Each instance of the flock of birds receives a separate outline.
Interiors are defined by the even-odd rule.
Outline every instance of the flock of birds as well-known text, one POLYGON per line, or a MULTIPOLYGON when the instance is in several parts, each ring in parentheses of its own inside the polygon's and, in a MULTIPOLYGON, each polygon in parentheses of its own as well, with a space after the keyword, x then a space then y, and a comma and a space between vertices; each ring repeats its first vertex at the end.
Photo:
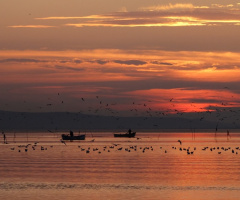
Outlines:
MULTIPOLYGON (((28 152, 30 150, 34 150, 32 151, 38 150, 38 145, 36 145, 40 142, 35 142, 34 144, 20 145, 16 146, 18 147, 13 147, 9 148, 13 151, 16 150, 19 152, 28 152)), ((40 150, 43 151, 48 149, 47 147, 41 146, 40 145, 40 150)), ((51 148, 53 148, 53 145, 48 146, 51 148)))
MULTIPOLYGON (((76 103, 76 110, 80 110, 76 113, 82 114, 86 114, 98 116, 110 116, 119 121, 121 114, 120 107, 123 106, 125 110, 124 112, 132 113, 130 114, 137 117, 145 116, 144 121, 152 117, 158 117, 160 118, 169 115, 183 116, 187 114, 190 110, 186 111, 182 108, 178 108, 179 100, 175 98, 165 99, 160 101, 165 104, 165 108, 156 108, 156 104, 160 102, 154 102, 150 100, 142 100, 138 102, 133 101, 129 100, 128 103, 126 102, 123 104, 115 102, 106 102, 106 98, 98 96, 86 98, 84 97, 79 97, 78 106, 76 103), (167 103, 169 105, 166 107, 167 103)), ((227 120, 231 113, 232 122, 233 126, 237 124, 240 120, 239 115, 240 110, 231 106, 231 104, 227 102, 220 102, 220 100, 215 106, 211 105, 207 108, 199 108, 198 104, 193 102, 189 103, 188 109, 191 108, 191 112, 196 114, 196 118, 197 118, 201 121, 207 120, 210 115, 212 118, 215 113, 216 125, 216 131, 220 123, 221 122, 227 120)), ((38 106, 39 111, 48 111, 52 112, 56 109, 67 109, 71 104, 64 94, 59 93, 52 98, 48 97, 47 102, 45 102, 45 105, 38 106)), ((82 118, 76 115, 75 121, 80 121, 82 118)), ((24 103, 27 107, 27 103, 25 100, 24 103)), ((29 108, 30 113, 33 110, 29 108)), ((154 124, 153 126, 158 126, 158 124, 154 124)), ((23 112, 23 117, 26 117, 23 112)))
MULTIPOLYGON (((189 120, 183 125, 180 120, 177 126, 183 126, 189 128, 194 135, 196 126, 200 127, 203 122, 215 121, 215 125, 211 125, 213 130, 215 128, 215 136, 216 136, 223 123, 230 125, 234 128, 239 127, 240 115, 240 111, 238 108, 234 108, 226 102, 218 103, 218 105, 210 106, 207 108, 199 108, 203 110, 201 112, 197 107, 197 103, 191 102, 189 106, 192 107, 192 116, 188 115, 184 110, 178 109, 178 99, 174 98, 171 98, 160 101, 166 101, 165 104, 168 104, 168 108, 164 109, 154 107, 155 102, 148 100, 143 100, 138 102, 129 100, 127 104, 125 101, 124 109, 133 116, 136 117, 135 124, 139 129, 148 127, 150 129, 162 129, 162 122, 161 120, 169 116, 175 117, 173 124, 182 118, 189 120), (194 107, 199 110, 194 112, 194 107)), ((106 102, 107 100, 97 95, 87 98, 83 97, 79 97, 78 101, 79 105, 76 109, 77 112, 64 116, 79 127, 80 130, 85 131, 89 129, 89 127, 93 127, 97 119, 102 116, 109 116, 111 121, 110 124, 114 124, 117 130, 124 129, 126 121, 121 116, 123 115, 119 109, 122 105, 115 102, 106 102)), ((43 111, 48 111, 53 112, 60 105, 64 108, 68 108, 69 104, 68 100, 62 93, 57 93, 54 98, 50 98, 42 105, 38 107, 40 112, 43 111)), ((53 116, 49 116, 49 124, 41 124, 41 128, 53 133, 62 130, 63 124, 59 124, 59 120, 53 116)), ((26 112, 22 112, 21 116, 26 122, 31 119, 31 115, 28 116, 26 112)), ((23 104, 27 105, 26 100, 23 104)), ((13 119, 9 118, 10 122, 13 119)), ((0 116, 0 122, 2 120, 0 116)))
MULTIPOLYGON (((240 153, 240 147, 229 147, 219 146, 215 147, 211 146, 199 147, 189 147, 191 146, 186 147, 182 145, 182 142, 183 141, 179 140, 176 142, 180 144, 173 146, 168 146, 144 145, 140 144, 136 145, 132 145, 120 144, 112 143, 108 145, 93 145, 93 142, 90 141, 92 145, 86 145, 86 143, 79 145, 77 145, 77 147, 80 151, 80 152, 84 152, 87 154, 93 153, 95 152, 99 154, 103 153, 116 152, 139 152, 141 153, 154 152, 158 151, 163 154, 172 153, 171 151, 177 151, 182 152, 188 155, 194 155, 197 150, 212 152, 217 152, 217 154, 221 154, 224 152, 229 152, 236 155, 240 153)), ((46 145, 48 146, 39 145, 39 142, 36 142, 32 144, 22 145, 15 146, 10 148, 13 151, 23 152, 36 151, 34 150, 40 151, 46 151, 50 149, 54 148, 54 145, 46 145)), ((62 141, 61 141, 64 145, 65 146, 69 146, 66 142, 62 141)), ((74 149, 76 146, 71 144, 70 146, 74 149)))
MULTIPOLYGON (((159 119, 166 116, 170 114, 174 114, 179 116, 183 116, 186 114, 184 111, 176 110, 174 102, 178 100, 174 98, 169 98, 171 99, 166 100, 172 108, 164 111, 157 111, 149 106, 152 102, 151 101, 133 102, 129 103, 128 107, 130 112, 134 113, 134 116, 145 116, 144 121, 152 117, 159 117, 159 119)), ((87 98, 81 97, 79 100, 81 101, 85 108, 88 108, 87 112, 96 116, 97 114, 102 115, 107 115, 112 117, 116 120, 120 120, 120 113, 113 106, 118 106, 117 103, 104 102, 104 99, 99 96, 95 96, 94 99, 89 99, 90 103, 87 98), (95 107, 88 107, 93 102, 95 107)), ((223 120, 227 120, 228 116, 225 116, 226 112, 231 113, 233 118, 236 120, 231 123, 236 124, 239 122, 239 114, 240 110, 234 109, 228 106, 227 102, 222 103, 221 107, 209 107, 209 110, 202 112, 196 112, 200 122, 205 120, 208 116, 212 116, 214 113, 216 118, 215 136, 219 130, 219 126, 223 120)), ((76 113, 75 122, 81 124, 81 115, 78 114, 85 113, 83 112, 76 113)), ((58 103, 63 104, 67 102, 62 98, 60 93, 57 93, 58 103)), ((189 154, 194 154, 194 150, 192 151, 188 148, 184 148, 180 147, 179 150, 181 151, 185 151, 189 154)), ((49 102, 44 105, 47 107, 53 107, 55 102, 48 98, 49 102)), ((24 151, 27 152, 30 146, 32 146, 32 149, 35 150, 37 144, 25 146, 26 147, 24 151)), ((140 149, 144 152, 150 149, 150 150, 154 150, 151 147, 147 148, 140 149)), ((125 149, 126 151, 130 150, 131 152, 132 150, 136 151, 137 147, 128 149, 130 148, 125 149)), ((230 137, 229 131, 227 129, 227 139, 231 138, 230 137)), ((160 124, 153 124, 153 126, 161 128, 160 124)), ((50 130, 52 128, 47 129, 48 132, 54 133, 54 131, 50 130)), ((210 148, 211 152, 219 148, 210 148)), ((182 143, 179 139, 179 144, 181 147, 182 143)), ((43 147, 41 147, 41 150, 47 150, 43 147)), ((236 153, 238 149, 234 149, 234 153, 236 153)), ((54 119, 51 119, 53 125, 54 123, 54 119)), ((194 102, 190 105, 194 107, 194 102)), ((98 151, 100 152, 107 151, 106 150, 98 151)), ((191 132, 195 132, 194 128, 191 132)), ((86 152, 90 153, 90 149, 86 152)), ((119 151, 124 149, 119 148, 119 151)), ((141 120, 139 123, 143 124, 141 120)), ((41 109, 44 107, 38 107, 41 109)), ((24 113, 21 115, 24 117, 24 113)), ((166 151, 163 152, 167 153, 167 149, 166 151)), ((110 148, 108 151, 112 150, 110 148)), ((96 151, 95 149, 91 151, 96 151)), ((21 149, 18 151, 22 151, 21 149)))
MULTIPOLYGON (((132 112, 134 116, 145 116, 145 120, 146 120, 150 117, 163 117, 168 115, 175 114, 179 116, 185 115, 187 112, 184 110, 175 108, 178 107, 178 103, 179 103, 177 99, 172 98, 165 101, 168 102, 169 104, 168 108, 156 110, 156 108, 152 108, 150 104, 155 104, 150 100, 143 101, 138 103, 134 101, 124 106, 129 108, 128 112, 132 112)), ((238 112, 240 112, 240 110, 235 109, 230 107, 232 106, 225 102, 220 103, 220 105, 213 106, 209 106, 208 108, 197 108, 197 104, 193 102, 191 102, 190 107, 192 107, 192 112, 197 114, 200 122, 206 119, 208 115, 212 115, 212 112, 216 114, 217 123, 216 128, 217 129, 220 122, 225 120, 229 117, 224 114, 229 113, 231 113, 236 119, 231 123, 235 124, 240 120, 239 117, 238 112), (196 108, 198 111, 194 111, 196 108)), ((114 110, 112 106, 116 106, 118 104, 116 103, 103 103, 103 99, 102 101, 99 96, 96 96, 97 99, 99 104, 99 108, 96 103, 95 109, 94 107, 88 107, 88 113, 96 114, 99 113, 109 114, 116 118, 118 121, 119 117, 117 116, 119 112, 115 110, 114 110)), ((81 98, 81 99, 84 103, 88 103, 87 102, 85 98, 81 98)))

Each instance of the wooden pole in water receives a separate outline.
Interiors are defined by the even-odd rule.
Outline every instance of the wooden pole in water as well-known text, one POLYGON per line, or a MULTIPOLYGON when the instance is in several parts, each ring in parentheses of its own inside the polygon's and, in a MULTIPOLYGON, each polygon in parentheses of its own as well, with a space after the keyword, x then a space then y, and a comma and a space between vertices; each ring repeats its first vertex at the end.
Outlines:
POLYGON ((16 143, 15 139, 16 137, 16 133, 14 132, 13 138, 13 142, 16 143))

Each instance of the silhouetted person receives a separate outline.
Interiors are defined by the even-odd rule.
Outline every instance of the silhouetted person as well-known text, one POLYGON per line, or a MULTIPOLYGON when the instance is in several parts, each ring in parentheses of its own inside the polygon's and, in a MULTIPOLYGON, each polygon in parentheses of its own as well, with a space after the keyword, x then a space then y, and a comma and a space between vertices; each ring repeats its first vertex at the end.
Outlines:
POLYGON ((70 131, 70 136, 73 137, 74 136, 73 131, 70 131))
POLYGON ((128 131, 128 132, 130 135, 132 131, 131 130, 130 128, 128 131))

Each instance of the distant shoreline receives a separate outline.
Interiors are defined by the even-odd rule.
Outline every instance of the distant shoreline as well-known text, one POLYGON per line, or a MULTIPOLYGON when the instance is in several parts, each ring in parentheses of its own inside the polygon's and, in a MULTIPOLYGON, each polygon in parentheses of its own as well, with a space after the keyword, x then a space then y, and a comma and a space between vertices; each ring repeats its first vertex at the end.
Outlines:
MULTIPOLYGON (((138 133, 149 133, 154 134, 173 133, 193 133, 191 130, 185 129, 169 129, 151 130, 137 130, 133 129, 138 133)), ((61 130, 53 132, 50 132, 46 130, 6 130, 3 132, 8 133, 43 133, 56 134, 67 133, 70 131, 68 130, 61 130)), ((122 133, 127 132, 123 130, 121 131, 122 130, 115 131, 117 130, 91 130, 87 131, 83 130, 81 131, 80 132, 82 134, 86 134, 91 135, 91 133, 106 133, 110 134, 117 133, 122 133)), ((196 129, 194 133, 203 133, 215 134, 215 130, 211 129, 196 129)), ((240 133, 240 129, 227 129, 231 132, 229 133, 240 133)), ((222 134, 226 133, 226 131, 225 129, 217 131, 217 135, 218 133, 222 134)), ((78 134, 79 132, 78 130, 71 129, 73 130, 75 134, 78 134)))
POLYGON ((217 132, 225 132, 228 130, 231 132, 237 132, 240 128, 240 122, 231 120, 231 116, 220 121, 216 116, 210 115, 202 120, 199 115, 186 115, 185 117, 173 115, 169 115, 166 117, 157 117, 155 116, 147 118, 143 116, 119 117, 117 118, 113 116, 89 115, 80 113, 58 112, 41 113, 21 112, 0 111, 0 131, 15 132, 63 132, 71 130, 75 132, 122 132, 126 131, 130 128, 135 131, 140 132, 211 132, 215 133, 217 128, 217 132))

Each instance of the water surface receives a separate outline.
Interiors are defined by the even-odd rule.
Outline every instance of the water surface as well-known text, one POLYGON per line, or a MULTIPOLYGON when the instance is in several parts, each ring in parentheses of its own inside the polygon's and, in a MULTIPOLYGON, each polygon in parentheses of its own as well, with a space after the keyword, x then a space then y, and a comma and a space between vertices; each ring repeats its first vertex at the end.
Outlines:
POLYGON ((215 135, 214 133, 198 133, 194 135, 190 133, 137 133, 136 138, 114 138, 112 133, 88 133, 85 141, 66 142, 66 144, 60 142, 60 133, 6 133, 8 144, 3 144, 2 139, 0 146, 0 199, 87 199, 190 199, 227 199, 232 200, 239 199, 240 191, 240 133, 232 133, 231 138, 227 138, 225 133, 215 135), (183 141, 181 145, 177 140, 183 141))

